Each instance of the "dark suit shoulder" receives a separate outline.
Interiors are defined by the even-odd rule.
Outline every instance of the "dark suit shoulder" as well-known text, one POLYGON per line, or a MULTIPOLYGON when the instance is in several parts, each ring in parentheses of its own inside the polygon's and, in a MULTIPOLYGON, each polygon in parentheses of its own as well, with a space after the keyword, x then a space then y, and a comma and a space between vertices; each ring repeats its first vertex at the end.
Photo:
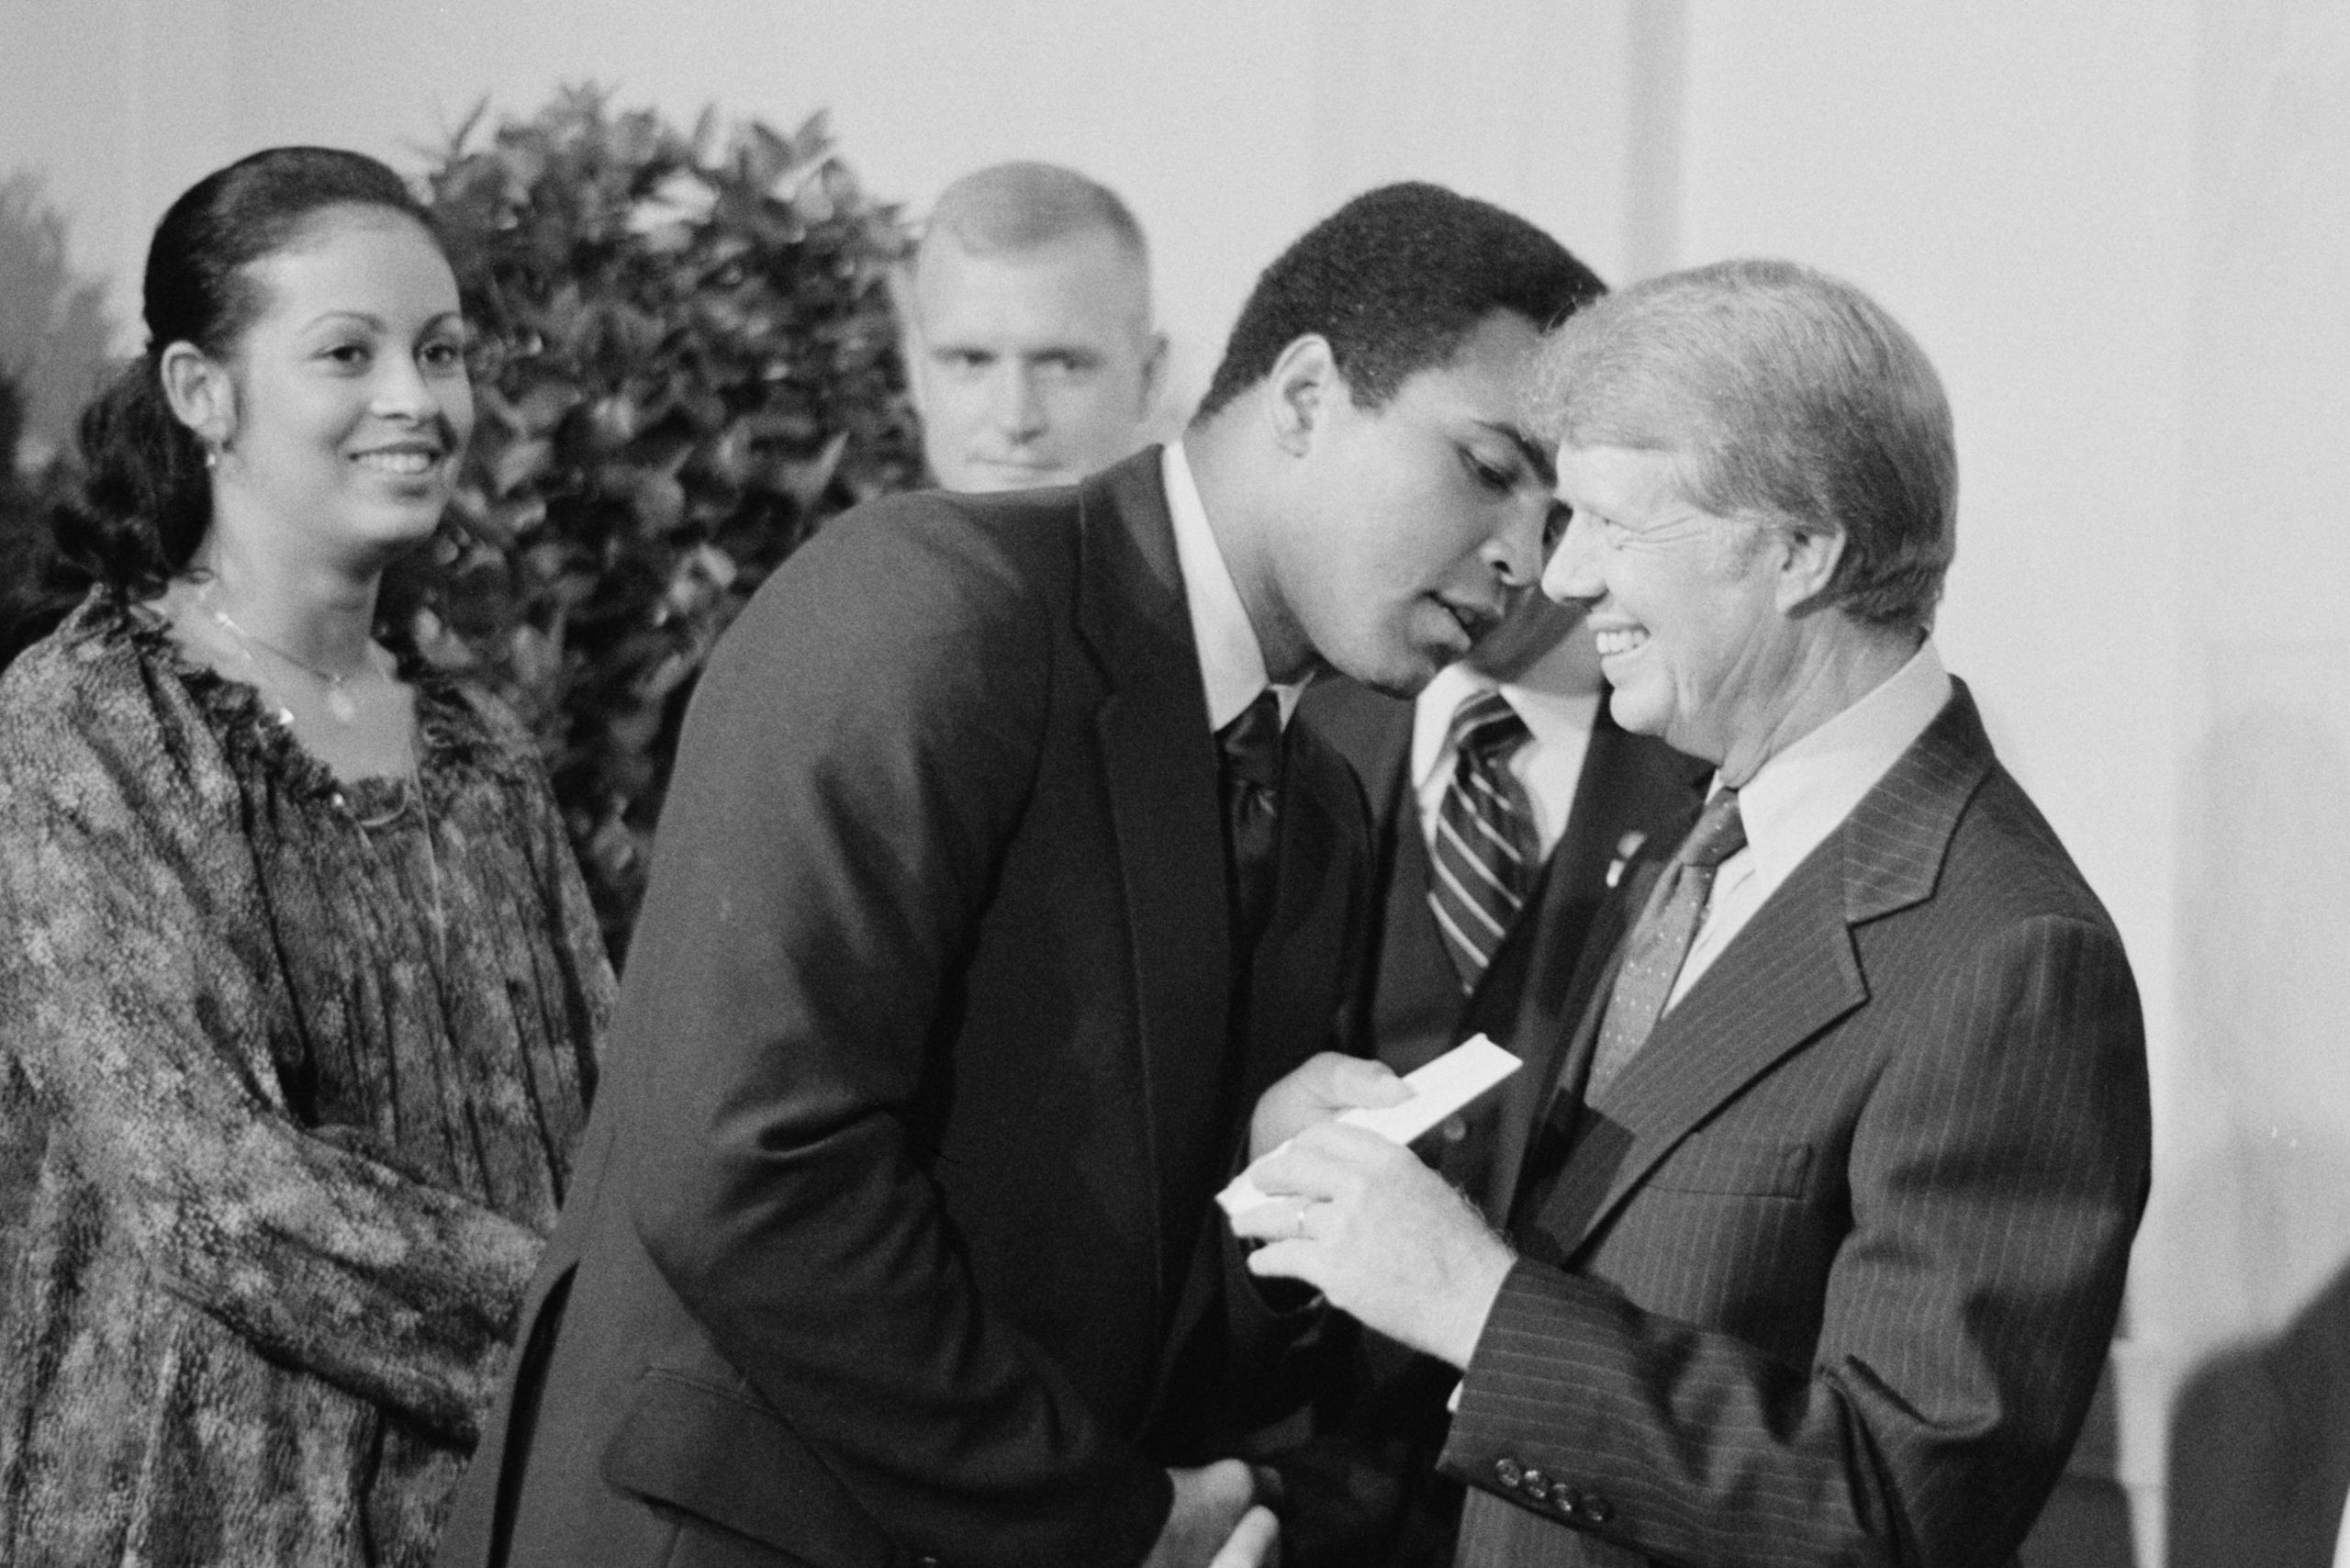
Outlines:
POLYGON ((1995 763, 1963 814, 1953 834, 1939 897, 2013 920, 2046 915, 2083 919, 2111 932, 2112 919, 2047 820, 2012 776, 1995 763))
POLYGON ((655 915, 673 902, 691 907, 721 876, 772 889, 830 861, 811 849, 867 832, 887 840, 932 834, 956 874, 979 888, 1009 823, 1024 809, 1069 633, 1075 581, 1074 505, 1043 509, 1024 538, 1001 509, 965 509, 956 498, 910 495, 846 512, 774 572, 721 638, 688 707, 659 831, 659 845, 636 947, 649 953, 655 915))
POLYGON ((1045 656, 1053 627, 1072 599, 1077 561, 1077 510, 1073 492, 1058 491, 1008 498, 969 498, 928 492, 890 497, 856 508, 836 518, 763 582, 714 651, 704 687, 726 690, 744 681, 761 688, 787 678, 801 689, 833 690, 875 702, 916 694, 891 687, 951 689, 1002 673, 1002 666, 1045 656))
MULTIPOLYGON (((885 600, 923 594, 980 599, 993 596, 1027 597, 1073 577, 1077 557, 1080 510, 1073 489, 963 497, 936 490, 890 496, 858 506, 836 518, 778 568, 754 599, 820 599, 865 583, 885 600)), ((901 635, 920 629, 901 623, 890 629, 901 635)), ((828 608, 856 610, 859 605, 834 603, 828 608)))

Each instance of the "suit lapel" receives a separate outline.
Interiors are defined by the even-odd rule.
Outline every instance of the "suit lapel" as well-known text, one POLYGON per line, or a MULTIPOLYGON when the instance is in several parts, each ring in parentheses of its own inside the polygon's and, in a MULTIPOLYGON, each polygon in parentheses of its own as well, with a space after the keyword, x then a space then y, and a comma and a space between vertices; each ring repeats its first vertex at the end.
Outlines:
POLYGON ((1280 1077, 1330 1042, 1336 1017, 1335 980, 1345 961, 1348 892, 1359 858, 1343 826, 1331 813, 1333 802, 1309 781, 1312 769, 1301 753, 1309 743, 1293 723, 1284 744, 1290 752, 1282 797, 1274 905, 1259 944, 1252 979, 1249 1057, 1237 1113, 1244 1123, 1257 1098, 1280 1077))
MULTIPOLYGON (((1586 1158, 1608 1147, 1596 1143, 1572 1150, 1550 1203, 1550 1214, 1580 1216, 1573 1235, 1556 1238, 1571 1252, 1692 1127, 1789 1052, 1862 1002, 1866 995, 1844 918, 1838 867, 1832 855, 1816 854, 1780 889, 1690 991, 1664 1017, 1639 1053, 1591 1103, 1591 1112, 1620 1126, 1630 1141, 1617 1158, 1586 1158)), ((1574 1089, 1579 1093, 1590 1061, 1587 1043, 1574 1089)), ((1586 1025, 1595 1037, 1598 1006, 1586 1025)))
POLYGON ((1488 1190, 1489 1214, 1507 1215, 1526 1173, 1526 1162, 1554 1100, 1561 1095, 1579 1101, 1604 1009, 1602 1002, 1612 988, 1621 961, 1621 940, 1634 913, 1643 905, 1662 869, 1662 859, 1654 852, 1628 870, 1621 896, 1608 900, 1595 918, 1566 994, 1584 1000, 1569 1031, 1566 1012, 1541 1005, 1539 1021, 1521 1027, 1518 1037, 1528 1044, 1524 1065, 1511 1081, 1488 1190))
POLYGON ((1569 1009, 1580 994, 1572 984, 1593 948, 1605 955, 1610 946, 1600 927, 1610 865, 1639 864, 1632 857, 1644 847, 1652 858, 1685 834, 1709 767, 1623 732, 1606 714, 1602 704, 1564 831, 1550 855, 1525 912, 1514 922, 1470 1002, 1469 1023, 1519 1052, 1553 1045, 1575 1018, 1569 1009))
POLYGON ((1083 487, 1078 625, 1100 662, 1109 689, 1095 718, 1132 945, 1139 1062, 1151 1175, 1157 1185, 1158 1276, 1163 1291, 1181 1281, 1204 1197, 1176 1174, 1203 1170, 1221 1157, 1203 1147, 1213 1130, 1225 1031, 1223 998, 1228 988, 1228 922, 1214 741, 1155 446, 1094 477, 1083 487))
MULTIPOLYGON (((1790 1053, 1866 1001, 1869 989, 1852 937, 1852 928, 1930 897, 1958 815, 1990 767, 1990 750, 1966 688, 1954 682, 1954 695, 1943 711, 1838 828, 1801 864, 1660 1023, 1645 1047, 1590 1106, 1623 1131, 1624 1138, 1578 1143, 1545 1207, 1570 1233, 1553 1237, 1563 1253, 1572 1254, 1691 1129, 1790 1053)), ((1595 991, 1561 1075, 1561 1092, 1579 1092, 1609 979, 1595 991)))
POLYGON ((1527 1064, 1511 1082, 1486 1192, 1492 1215, 1507 1215, 1525 1174, 1525 1163, 1556 1094, 1580 1101, 1606 998, 1615 983, 1621 937, 1654 887, 1666 856, 1693 823, 1710 766, 1621 729, 1603 704, 1569 822, 1546 871, 1541 915, 1527 936, 1536 942, 1513 1014, 1497 1017, 1492 1009, 1472 1009, 1472 1022, 1525 1056, 1527 1064), (1574 906, 1587 898, 1599 901, 1586 918, 1574 906))
POLYGON ((1429 981, 1431 960, 1449 964, 1442 954, 1426 951, 1404 888, 1426 873, 1408 859, 1417 847, 1406 830, 1416 828, 1417 813, 1406 786, 1414 707, 1405 701, 1370 690, 1343 677, 1325 674, 1308 686, 1292 723, 1320 738, 1323 749, 1354 774, 1370 812, 1371 901, 1364 936, 1369 947, 1347 1006, 1347 1028, 1341 1048, 1386 1060, 1405 1071, 1429 1054, 1421 1042, 1427 1032, 1417 1015, 1429 981), (1399 1003, 1408 1015, 1400 1025, 1393 1014, 1399 1003), (1401 1042, 1403 1056, 1392 1054, 1401 1042))
POLYGON ((1505 1215, 1554 1089, 1588 1059, 1588 1039, 1579 1025, 1585 998, 1612 986, 1616 941, 1657 872, 1656 856, 1677 841, 1693 815, 1707 766, 1621 729, 1601 704, 1564 831, 1551 851, 1528 909, 1514 924, 1468 1007, 1461 1034, 1485 1033, 1526 1062, 1506 1084, 1481 1190, 1492 1215, 1505 1215), (1631 877, 1632 885, 1611 896, 1611 876, 1631 877))
POLYGON ((1412 743, 1414 705, 1410 701, 1376 692, 1343 677, 1325 673, 1307 688, 1298 713, 1357 774, 1371 808, 1376 830, 1384 834, 1391 823, 1400 822, 1408 804, 1406 777, 1412 743))

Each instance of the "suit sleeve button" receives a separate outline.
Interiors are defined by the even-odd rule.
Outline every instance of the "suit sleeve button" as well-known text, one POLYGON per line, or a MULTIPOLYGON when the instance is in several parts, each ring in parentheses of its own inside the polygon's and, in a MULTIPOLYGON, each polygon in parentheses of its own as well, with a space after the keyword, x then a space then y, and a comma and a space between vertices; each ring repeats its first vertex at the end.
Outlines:
POLYGON ((1579 1500, 1566 1481, 1552 1482, 1549 1490, 1549 1501, 1561 1512, 1571 1517, 1575 1513, 1579 1506, 1579 1500))
POLYGON ((1538 1468, 1528 1467, 1524 1473, 1521 1484, 1523 1492, 1533 1500, 1539 1502, 1547 1496, 1550 1482, 1545 1473, 1538 1468))
POLYGON ((924 1554, 918 1557, 916 1561, 916 1568, 941 1568, 940 1559, 934 1555, 924 1554))
POLYGON ((1523 1468, 1513 1459, 1505 1457, 1497 1460, 1494 1464, 1494 1473, 1502 1485, 1514 1489, 1519 1484, 1525 1473, 1523 1468))
POLYGON ((1595 1494, 1585 1495, 1581 1501, 1581 1510, 1583 1517, 1595 1524, 1606 1524, 1613 1518, 1615 1514, 1613 1506, 1606 1498, 1595 1494))

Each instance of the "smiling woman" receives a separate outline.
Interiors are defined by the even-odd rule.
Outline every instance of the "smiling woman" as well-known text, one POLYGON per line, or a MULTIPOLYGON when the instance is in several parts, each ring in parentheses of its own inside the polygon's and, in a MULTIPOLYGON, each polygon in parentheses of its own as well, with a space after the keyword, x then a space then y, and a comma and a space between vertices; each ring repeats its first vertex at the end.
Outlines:
POLYGON ((58 550, 94 583, 79 608, 0 680, 0 1101, 29 1107, 39 1183, 0 1314, 0 1562, 30 1566, 156 1558, 185 1562, 421 1563, 483 1414, 509 1327, 560 1202, 611 989, 597 927, 532 745, 509 715, 436 674, 376 623, 385 566, 434 532, 474 421, 456 286, 428 222, 394 174, 357 154, 291 147, 259 153, 200 181, 164 216, 144 281, 150 345, 84 418, 87 494, 59 522, 58 550))

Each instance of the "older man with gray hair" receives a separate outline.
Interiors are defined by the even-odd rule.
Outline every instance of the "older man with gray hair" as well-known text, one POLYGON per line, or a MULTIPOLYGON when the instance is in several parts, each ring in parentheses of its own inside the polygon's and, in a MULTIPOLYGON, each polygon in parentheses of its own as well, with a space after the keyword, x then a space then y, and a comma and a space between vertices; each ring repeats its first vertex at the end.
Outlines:
POLYGON ((1468 1484, 1459 1564, 1990 1565, 2010 1562, 2074 1445, 2104 1358, 2148 1181, 2149 1117, 2141 1010, 2117 931, 2046 822, 1994 756, 1968 689, 1946 674, 1928 633, 1953 548, 1956 487, 1952 418, 1938 377, 1912 337, 1857 288, 1785 262, 1733 262, 1655 279, 1583 308, 1548 344, 1548 427, 1559 433, 1558 495, 1572 514, 1544 577, 1546 592, 1588 604, 1617 721, 1715 765, 1710 799, 1663 855, 1634 860, 1592 935, 1557 1038, 1516 1041, 1541 1081, 1503 1235, 1410 1153, 1335 1122, 1308 1128, 1257 1180, 1281 1199, 1244 1218, 1257 1272, 1304 1280, 1367 1325, 1463 1372, 1441 1468, 1468 1484))
POLYGON ((1134 452, 1144 443, 1166 345, 1152 325, 1147 251, 1141 228, 1115 193, 1073 171, 1043 162, 1014 162, 982 169, 955 181, 935 203, 901 290, 911 385, 923 422, 925 455, 934 478, 950 491, 990 491, 1069 484, 1134 452))

